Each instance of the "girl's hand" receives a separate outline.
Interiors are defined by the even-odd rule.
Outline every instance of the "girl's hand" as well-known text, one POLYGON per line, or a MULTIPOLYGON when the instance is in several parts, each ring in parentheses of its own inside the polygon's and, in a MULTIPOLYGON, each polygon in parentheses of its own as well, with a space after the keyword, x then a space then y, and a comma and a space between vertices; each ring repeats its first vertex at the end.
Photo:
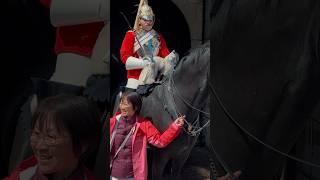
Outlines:
POLYGON ((179 117, 173 122, 180 127, 182 127, 184 124, 185 119, 185 115, 179 117))

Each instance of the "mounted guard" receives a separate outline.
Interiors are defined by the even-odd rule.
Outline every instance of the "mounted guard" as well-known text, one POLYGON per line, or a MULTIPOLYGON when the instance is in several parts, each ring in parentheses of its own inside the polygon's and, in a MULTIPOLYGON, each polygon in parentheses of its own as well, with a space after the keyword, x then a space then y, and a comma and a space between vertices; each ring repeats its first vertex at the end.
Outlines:
POLYGON ((128 80, 126 86, 129 89, 136 90, 139 85, 150 84, 156 82, 158 75, 166 75, 178 57, 175 51, 169 52, 165 40, 162 35, 153 29, 153 27, 155 20, 155 16, 152 9, 148 4, 148 0, 141 0, 139 6, 137 14, 135 21, 134 28, 128 31, 125 36, 120 50, 121 60, 125 65, 127 72, 127 76, 128 80))

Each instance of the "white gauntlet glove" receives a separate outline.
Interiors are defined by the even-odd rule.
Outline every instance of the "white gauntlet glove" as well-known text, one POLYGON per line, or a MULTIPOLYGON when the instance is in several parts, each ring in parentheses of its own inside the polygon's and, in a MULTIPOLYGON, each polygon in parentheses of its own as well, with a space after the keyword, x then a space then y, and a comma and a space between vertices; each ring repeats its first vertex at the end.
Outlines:
POLYGON ((143 60, 148 62, 151 63, 152 61, 150 57, 146 56, 142 58, 143 60))
POLYGON ((171 65, 175 65, 178 58, 178 55, 175 51, 174 49, 170 54, 165 57, 165 60, 169 62, 170 62, 171 65))
POLYGON ((145 67, 150 65, 153 65, 154 64, 151 59, 152 58, 145 56, 147 57, 144 57, 142 58, 144 62, 144 66, 145 64, 144 68, 145 67))
POLYGON ((142 59, 130 56, 127 60, 125 66, 126 66, 126 70, 141 69, 150 64, 152 63, 150 61, 146 59, 142 59))

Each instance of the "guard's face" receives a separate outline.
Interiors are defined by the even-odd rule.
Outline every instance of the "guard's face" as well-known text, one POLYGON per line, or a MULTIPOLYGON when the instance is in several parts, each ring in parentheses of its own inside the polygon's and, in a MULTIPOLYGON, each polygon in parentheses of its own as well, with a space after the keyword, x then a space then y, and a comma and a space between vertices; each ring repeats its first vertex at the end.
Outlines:
POLYGON ((127 98, 123 98, 122 100, 121 98, 120 104, 120 108, 121 116, 128 118, 132 117, 133 115, 134 117, 135 112, 135 108, 134 110, 132 103, 127 100, 127 98))
POLYGON ((45 126, 41 130, 38 123, 36 124, 34 130, 33 128, 32 134, 30 140, 33 151, 36 158, 38 162, 39 169, 42 174, 64 174, 69 173, 74 170, 77 166, 79 161, 79 156, 76 155, 73 150, 73 146, 71 136, 66 130, 62 130, 61 129, 59 133, 53 122, 49 120, 45 126))
POLYGON ((150 31, 153 27, 154 23, 154 20, 148 20, 144 18, 140 18, 140 24, 142 29, 146 31, 150 31))

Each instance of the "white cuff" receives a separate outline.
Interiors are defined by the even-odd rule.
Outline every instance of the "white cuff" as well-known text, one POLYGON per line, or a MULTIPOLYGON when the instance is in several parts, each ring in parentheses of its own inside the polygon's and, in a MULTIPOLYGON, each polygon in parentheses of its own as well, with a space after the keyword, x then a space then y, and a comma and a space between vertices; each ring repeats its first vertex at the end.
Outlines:
POLYGON ((139 80, 133 78, 129 78, 126 85, 127 88, 136 89, 137 89, 138 86, 142 84, 141 83, 139 80))
POLYGON ((169 61, 173 61, 177 56, 174 50, 172 52, 165 57, 165 59, 169 61))
POLYGON ((145 64, 143 60, 135 57, 130 56, 129 58, 128 56, 128 58, 125 65, 126 66, 126 70, 141 69, 145 67, 145 64))

